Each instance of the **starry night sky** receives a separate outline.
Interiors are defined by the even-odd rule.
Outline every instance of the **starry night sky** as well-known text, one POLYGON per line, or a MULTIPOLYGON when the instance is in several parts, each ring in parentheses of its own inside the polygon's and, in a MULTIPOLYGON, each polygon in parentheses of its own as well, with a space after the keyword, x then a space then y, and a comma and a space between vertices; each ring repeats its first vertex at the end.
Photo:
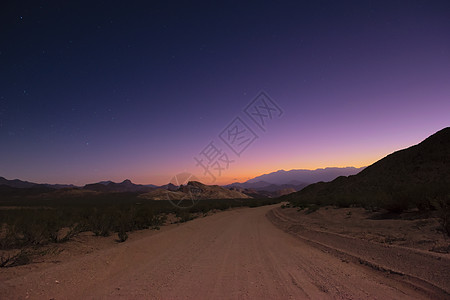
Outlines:
POLYGON ((0 176, 37 182, 82 184, 104 180, 123 181, 126 177, 137 183, 165 184, 175 174, 185 171, 203 176, 203 170, 194 160, 212 142, 234 162, 217 177, 216 183, 230 183, 281 169, 311 169, 330 166, 366 166, 394 151, 417 143, 450 123, 450 1, 318 1, 196 2, 152 1, 139 3, 132 1, 16 1, 0 7, 0 176), (220 139, 220 135, 237 116, 259 137, 238 156, 220 139), (243 111, 262 91, 283 111, 282 115, 269 119, 263 131, 243 111))

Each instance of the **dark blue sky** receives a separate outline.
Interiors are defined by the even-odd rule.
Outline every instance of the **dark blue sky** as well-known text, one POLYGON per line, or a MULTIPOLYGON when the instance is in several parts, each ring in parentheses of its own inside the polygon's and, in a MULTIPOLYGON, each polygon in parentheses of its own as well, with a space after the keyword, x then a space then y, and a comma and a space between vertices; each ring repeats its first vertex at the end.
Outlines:
POLYGON ((128 178, 141 183, 163 183, 180 171, 201 172, 193 159, 212 140, 220 144, 219 134, 263 89, 283 110, 283 115, 272 122, 266 132, 254 129, 259 138, 239 157, 232 157, 235 161, 218 182, 240 180, 279 169, 308 168, 370 164, 392 151, 412 145, 449 124, 450 98, 450 3, 446 1, 326 1, 193 3, 167 1, 155 2, 77 1, 73 3, 41 1, 18 1, 0 8, 0 176, 43 182, 80 184, 107 179, 120 180, 128 178))

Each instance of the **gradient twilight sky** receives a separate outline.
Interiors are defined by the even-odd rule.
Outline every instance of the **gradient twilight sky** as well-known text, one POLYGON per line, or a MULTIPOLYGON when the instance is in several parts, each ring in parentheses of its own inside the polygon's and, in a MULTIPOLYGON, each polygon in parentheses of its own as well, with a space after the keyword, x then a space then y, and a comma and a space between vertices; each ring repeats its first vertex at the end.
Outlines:
POLYGON ((311 169, 330 166, 366 166, 396 150, 413 145, 450 124, 450 1, 353 1, 281 1, 229 2, 141 1, 13 1, 0 7, 0 176, 37 182, 82 184, 104 180, 121 181, 128 178, 137 183, 166 184, 174 174, 186 171, 201 176, 203 168, 196 166, 195 158, 212 141, 233 161, 215 183, 230 183, 281 169, 311 169), (259 136, 238 158, 219 138, 219 134, 238 116, 259 136), (242 111, 263 90, 283 110, 283 114, 268 121, 265 133, 242 111))

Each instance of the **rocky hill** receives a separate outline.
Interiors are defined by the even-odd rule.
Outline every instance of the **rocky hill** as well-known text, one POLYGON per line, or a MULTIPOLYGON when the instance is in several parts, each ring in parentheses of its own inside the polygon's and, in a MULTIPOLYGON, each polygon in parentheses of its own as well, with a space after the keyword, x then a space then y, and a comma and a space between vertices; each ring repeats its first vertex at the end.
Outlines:
POLYGON ((179 189, 171 189, 171 190, 160 188, 140 195, 140 197, 147 199, 158 200, 177 200, 193 198, 198 199, 243 199, 252 198, 251 196, 247 195, 236 190, 232 190, 216 185, 205 185, 199 182, 195 181, 191 181, 184 185, 177 188, 179 189))
POLYGON ((437 205, 446 205, 450 198, 450 128, 447 127, 429 137, 417 145, 393 153, 371 165, 356 175, 346 177, 342 176, 328 183, 318 183, 310 185, 298 192, 285 196, 283 200, 288 200, 297 205, 313 204, 331 204, 341 206, 359 205, 381 207, 397 212, 413 207, 421 209, 431 209, 437 205))

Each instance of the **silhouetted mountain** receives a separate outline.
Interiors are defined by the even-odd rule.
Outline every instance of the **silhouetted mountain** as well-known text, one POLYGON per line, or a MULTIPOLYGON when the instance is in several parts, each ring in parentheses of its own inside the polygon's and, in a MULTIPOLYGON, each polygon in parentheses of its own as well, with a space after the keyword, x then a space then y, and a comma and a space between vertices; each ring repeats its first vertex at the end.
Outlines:
POLYGON ((83 189, 88 190, 100 192, 148 192, 155 189, 151 186, 134 184, 128 179, 127 179, 120 183, 116 183, 109 181, 105 181, 97 183, 92 184, 88 184, 83 187, 83 189))
POLYGON ((59 189, 74 188, 78 187, 72 184, 42 184, 44 185, 51 188, 59 189))
POLYGON ((179 186, 177 186, 171 183, 167 184, 156 188, 159 188, 167 190, 174 191, 178 190, 179 186))
POLYGON ((113 181, 107 180, 109 181, 104 181, 98 182, 98 184, 107 185, 111 183, 115 183, 113 181))
POLYGON ((345 167, 347 168, 330 168, 311 170, 294 170, 286 171, 282 170, 258 176, 243 183, 233 183, 223 187, 236 189, 253 197, 277 197, 294 192, 298 191, 310 184, 321 181, 330 181, 339 176, 346 176, 355 174, 365 168, 345 167))
POLYGON ((347 167, 343 168, 333 167, 328 167, 328 168, 312 170, 306 170, 302 169, 286 171, 282 170, 258 176, 245 182, 247 184, 260 182, 261 181, 266 182, 272 184, 289 184, 294 185, 309 184, 322 181, 329 181, 333 180, 339 176, 347 176, 356 174, 365 168, 361 168, 347 167))
POLYGON ((394 211, 401 211, 409 207, 415 206, 421 209, 431 208, 436 202, 450 199, 450 128, 447 127, 429 137, 419 144, 393 153, 366 168, 357 175, 346 177, 339 177, 328 183, 318 183, 310 185, 300 191, 283 197, 285 200, 289 200, 298 205, 303 203, 330 204, 345 206, 354 204, 359 205, 382 207, 394 211))
POLYGON ((40 184, 26 181, 18 180, 20 179, 9 180, 3 177, 0 177, 0 185, 3 185, 16 188, 30 188, 39 186, 42 187, 47 187, 57 189, 72 187, 76 187, 74 185, 56 184, 40 184))
POLYGON ((156 188, 161 187, 153 184, 145 184, 147 185, 142 185, 149 188, 156 188))
POLYGON ((272 184, 264 181, 259 181, 255 182, 247 182, 241 183, 237 182, 227 185, 223 186, 229 188, 233 187, 237 187, 249 189, 260 189, 271 185, 272 184))
POLYGON ((0 177, 0 185, 3 185, 16 188, 29 188, 36 185, 38 184, 30 182, 19 180, 20 179, 8 180, 4 177, 0 177))

